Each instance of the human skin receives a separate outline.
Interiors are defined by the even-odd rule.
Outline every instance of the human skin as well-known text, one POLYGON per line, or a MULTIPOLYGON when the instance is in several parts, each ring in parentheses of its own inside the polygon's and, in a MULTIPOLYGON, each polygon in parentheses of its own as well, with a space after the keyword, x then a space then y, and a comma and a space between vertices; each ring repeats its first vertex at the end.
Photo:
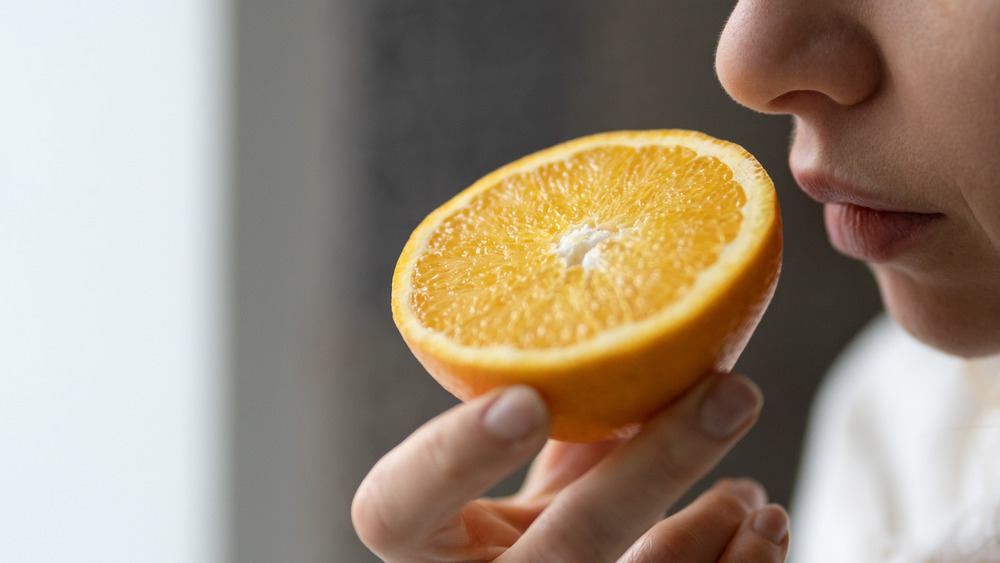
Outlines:
POLYGON ((747 479, 721 481, 690 504, 664 520, 663 515, 755 422, 763 400, 757 387, 743 376, 715 373, 649 421, 638 435, 626 441, 581 444, 547 441, 548 417, 540 395, 523 385, 501 390, 449 410, 424 425, 377 463, 356 492, 351 515, 360 539, 376 554, 388 562, 482 561, 599 563, 609 561, 634 562, 657 561, 769 563, 784 561, 788 546, 787 517, 782 507, 766 504, 766 495, 759 485, 747 479), (521 490, 512 497, 497 499, 480 498, 491 486, 537 455, 521 490))
POLYGON ((967 357, 1000 353, 1000 40, 1000 3, 993 0, 743 0, 738 3, 721 36, 715 65, 722 85, 736 101, 760 112, 793 115, 794 132, 789 161, 794 177, 807 194, 823 203, 827 230, 833 246, 845 255, 865 261, 873 271, 889 314, 915 337, 945 352, 967 357))
MULTIPOLYGON (((867 262, 874 273, 889 312, 916 337, 954 355, 973 356, 1000 353, 1000 115, 1000 2, 985 0, 743 0, 738 3, 720 39, 716 65, 721 83, 735 100, 760 112, 793 115, 794 135, 789 161, 797 183, 822 204, 832 245, 844 254, 867 262)), ((786 515, 778 506, 765 506, 760 486, 745 480, 723 481, 670 518, 659 517, 746 432, 760 410, 759 393, 744 377, 718 374, 666 408, 631 441, 577 446, 550 442, 537 458, 521 493, 507 499, 479 499, 490 486, 534 456, 546 443, 547 421, 544 406, 534 392, 519 387, 454 408, 426 424, 379 462, 359 488, 351 512, 361 540, 388 561, 482 560, 607 562, 624 552, 622 561, 783 561, 788 542, 786 515), (731 401, 744 405, 746 417, 727 421, 731 432, 706 432, 708 397, 728 386, 731 401)))
MULTIPOLYGON (((874 273, 889 312, 913 335, 947 352, 971 357, 1000 351, 1000 90, 1000 2, 994 0, 743 0, 738 3, 720 39, 716 65, 721 83, 736 101, 761 112, 793 115, 794 135, 788 162, 801 188, 822 203, 831 243, 844 254, 867 262, 874 273)), ((515 441, 495 441, 481 435, 492 398, 454 409, 419 430, 377 466, 358 492, 354 515, 361 539, 389 561, 428 560, 449 556, 520 561, 607 561, 625 551, 625 560, 654 560, 669 556, 686 561, 781 561, 788 546, 784 515, 777 506, 763 507, 760 489, 748 481, 725 481, 670 518, 657 517, 744 433, 750 422, 721 439, 708 435, 694 422, 713 378, 662 413, 636 438, 624 444, 572 445, 550 443, 537 460, 523 491, 509 500, 475 499, 494 482, 534 455, 545 439, 544 406, 528 400, 519 406, 542 420, 515 441), (770 518, 770 535, 753 526, 770 518)))

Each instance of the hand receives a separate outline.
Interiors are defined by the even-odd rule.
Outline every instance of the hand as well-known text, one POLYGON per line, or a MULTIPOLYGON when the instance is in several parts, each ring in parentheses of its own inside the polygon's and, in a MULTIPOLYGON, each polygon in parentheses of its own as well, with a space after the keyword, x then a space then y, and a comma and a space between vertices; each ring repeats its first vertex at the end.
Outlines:
POLYGON ((787 517, 779 506, 767 505, 762 487, 749 480, 722 480, 686 507, 663 520, 662 515, 723 456, 756 420, 762 400, 758 387, 742 376, 716 373, 647 422, 642 431, 631 439, 592 444, 546 443, 548 419, 544 403, 533 389, 517 385, 456 407, 431 420, 379 461, 359 487, 351 511, 358 536, 373 552, 390 562, 467 561, 560 562, 654 561, 771 563, 783 561, 788 548, 787 517), (539 452, 521 490, 512 497, 499 499, 478 498, 539 452))

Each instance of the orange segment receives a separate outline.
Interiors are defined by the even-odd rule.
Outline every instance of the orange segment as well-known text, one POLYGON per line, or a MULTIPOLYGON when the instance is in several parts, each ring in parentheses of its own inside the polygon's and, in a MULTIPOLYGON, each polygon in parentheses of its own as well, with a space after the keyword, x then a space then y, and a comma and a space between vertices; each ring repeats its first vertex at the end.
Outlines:
POLYGON ((730 369, 771 297, 781 263, 780 218, 772 183, 755 159, 739 147, 692 131, 672 131, 603 133, 559 145, 520 160, 491 173, 432 213, 415 231, 403 251, 393 279, 393 315, 407 344, 435 378, 464 401, 502 384, 527 383, 541 390, 552 412, 554 438, 592 441, 631 432, 649 415, 708 371, 730 369))

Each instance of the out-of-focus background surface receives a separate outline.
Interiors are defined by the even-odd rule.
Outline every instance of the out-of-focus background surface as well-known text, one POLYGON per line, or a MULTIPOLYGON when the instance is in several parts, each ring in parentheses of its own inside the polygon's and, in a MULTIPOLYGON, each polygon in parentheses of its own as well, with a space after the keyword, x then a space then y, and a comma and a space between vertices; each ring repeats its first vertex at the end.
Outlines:
MULTIPOLYGON (((827 245, 819 208, 796 189, 784 164, 790 120, 753 114, 729 100, 713 73, 714 46, 730 3, 569 0, 296 0, 292 1, 152 0, 41 1, 0 4, 0 478, 0 561, 289 562, 376 561, 356 540, 348 518, 351 494, 372 463, 422 422, 455 403, 413 360, 392 325, 388 305, 391 268, 410 230, 433 208, 483 174, 519 156, 572 137, 605 130, 675 127, 696 129, 743 144, 770 170, 782 201, 786 243, 784 272, 773 304, 737 367, 758 380, 768 400, 757 426, 711 476, 750 475, 763 482, 777 502, 789 501, 808 405, 823 372, 843 344, 878 308, 877 292, 865 268, 835 255, 827 245)), ((513 491, 517 476, 497 490, 513 491)))

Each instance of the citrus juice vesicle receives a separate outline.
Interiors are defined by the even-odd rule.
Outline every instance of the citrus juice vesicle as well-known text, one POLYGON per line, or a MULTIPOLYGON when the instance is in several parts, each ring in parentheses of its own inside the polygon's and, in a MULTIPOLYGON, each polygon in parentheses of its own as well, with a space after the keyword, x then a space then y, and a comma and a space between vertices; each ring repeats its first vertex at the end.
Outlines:
POLYGON ((410 349, 441 385, 465 401, 498 386, 522 383, 538 388, 549 406, 555 439, 593 441, 631 433, 652 413, 711 371, 730 370, 771 299, 780 269, 782 247, 780 213, 771 180, 756 160, 741 147, 688 130, 599 133, 534 153, 490 173, 430 214, 416 229, 400 255, 393 278, 392 305, 394 319, 410 349))

